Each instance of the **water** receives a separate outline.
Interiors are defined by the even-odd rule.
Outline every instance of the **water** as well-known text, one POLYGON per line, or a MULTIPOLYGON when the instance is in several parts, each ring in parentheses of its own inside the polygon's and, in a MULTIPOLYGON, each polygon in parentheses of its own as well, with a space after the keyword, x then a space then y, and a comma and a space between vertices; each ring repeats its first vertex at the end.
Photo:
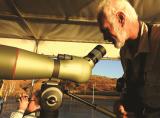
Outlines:
MULTIPOLYGON (((65 102, 64 102, 62 107, 60 109, 60 113, 59 118, 110 118, 108 117, 102 113, 97 111, 86 105, 85 104, 78 101, 69 99, 65 99, 65 102)), ((95 99, 95 102, 96 104, 105 108, 107 107, 110 111, 113 111, 112 105, 113 106, 115 100, 111 99, 113 100, 109 99, 95 99)), ((91 99, 85 99, 91 103, 92 102, 91 99)))
MULTIPOLYGON (((59 110, 59 117, 57 118, 109 118, 109 117, 100 112, 94 110, 90 107, 74 99, 68 98, 64 98, 63 101, 63 103, 60 109, 59 110)), ((9 118, 10 115, 12 111, 15 111, 17 107, 17 102, 16 104, 15 99, 11 98, 10 99, 9 98, 5 104, 4 103, 4 108, 1 115, 0 114, 0 118, 9 118)), ((106 98, 108 99, 96 99, 94 100, 95 104, 99 105, 105 108, 107 107, 109 110, 113 111, 112 105, 113 107, 114 101, 117 99, 108 98, 110 99, 106 98)), ((84 99, 91 103, 92 101, 92 99, 84 99)))

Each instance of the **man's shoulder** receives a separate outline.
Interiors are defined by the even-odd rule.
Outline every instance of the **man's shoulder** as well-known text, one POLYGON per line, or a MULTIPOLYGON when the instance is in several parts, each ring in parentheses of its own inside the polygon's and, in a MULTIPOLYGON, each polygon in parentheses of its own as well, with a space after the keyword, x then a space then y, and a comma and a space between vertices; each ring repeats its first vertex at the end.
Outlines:
POLYGON ((149 27, 156 28, 154 29, 159 28, 160 28, 160 23, 155 23, 145 22, 141 21, 142 26, 146 26, 145 25, 149 27))
POLYGON ((160 24, 152 24, 151 36, 152 40, 157 40, 158 41, 159 40, 160 42, 160 24))
POLYGON ((160 27, 160 23, 149 23, 156 27, 160 27))
MULTIPOLYGON (((145 27, 146 26, 146 27, 149 27, 147 28, 148 30, 147 31, 149 31, 149 28, 150 28, 151 31, 150 32, 151 34, 150 34, 152 41, 154 40, 157 40, 158 41, 159 40, 160 41, 160 23, 145 23, 145 22, 143 22, 144 25, 143 26, 145 27)), ((146 30, 145 31, 146 31, 146 30)), ((153 42, 152 42, 153 43, 153 42)), ((154 43, 155 43, 155 42, 154 43)))

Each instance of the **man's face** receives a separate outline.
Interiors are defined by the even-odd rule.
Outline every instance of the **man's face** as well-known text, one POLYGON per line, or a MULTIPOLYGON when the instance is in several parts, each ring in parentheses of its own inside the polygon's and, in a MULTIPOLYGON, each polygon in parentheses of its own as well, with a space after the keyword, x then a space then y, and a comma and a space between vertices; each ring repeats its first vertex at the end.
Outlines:
POLYGON ((111 19, 111 22, 109 22, 105 17, 104 19, 103 17, 102 22, 100 25, 101 32, 103 33, 104 39, 104 40, 108 40, 108 41, 113 43, 116 48, 121 48, 124 44, 128 37, 126 32, 122 26, 121 28, 121 24, 114 18, 111 19))

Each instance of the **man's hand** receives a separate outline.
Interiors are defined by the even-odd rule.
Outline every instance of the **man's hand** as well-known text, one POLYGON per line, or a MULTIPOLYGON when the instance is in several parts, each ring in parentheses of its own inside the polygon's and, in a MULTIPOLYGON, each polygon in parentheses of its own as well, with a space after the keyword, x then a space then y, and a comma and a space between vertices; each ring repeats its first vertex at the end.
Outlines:
POLYGON ((19 102, 19 106, 18 110, 25 111, 27 109, 29 101, 28 100, 29 96, 28 98, 28 95, 24 94, 21 94, 20 97, 19 102))
POLYGON ((118 118, 128 118, 128 114, 126 110, 125 109, 125 108, 121 102, 122 101, 116 101, 114 105, 114 112, 116 113, 117 117, 118 118))

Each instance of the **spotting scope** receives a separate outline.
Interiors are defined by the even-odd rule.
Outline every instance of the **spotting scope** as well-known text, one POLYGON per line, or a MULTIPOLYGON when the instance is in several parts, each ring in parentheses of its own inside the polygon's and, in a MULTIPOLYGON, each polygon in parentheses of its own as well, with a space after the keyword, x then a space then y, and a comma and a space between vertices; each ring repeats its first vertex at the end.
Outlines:
POLYGON ((98 45, 90 52, 84 57, 78 57, 70 55, 58 55, 57 58, 51 58, 45 55, 35 53, 31 52, 21 49, 13 47, 6 46, 4 45, 0 45, 0 79, 13 80, 19 80, 36 79, 40 79, 51 78, 51 77, 65 80, 69 80, 80 83, 87 82, 90 77, 92 69, 94 66, 98 61, 100 59, 106 54, 106 51, 104 47, 100 45, 98 45))

